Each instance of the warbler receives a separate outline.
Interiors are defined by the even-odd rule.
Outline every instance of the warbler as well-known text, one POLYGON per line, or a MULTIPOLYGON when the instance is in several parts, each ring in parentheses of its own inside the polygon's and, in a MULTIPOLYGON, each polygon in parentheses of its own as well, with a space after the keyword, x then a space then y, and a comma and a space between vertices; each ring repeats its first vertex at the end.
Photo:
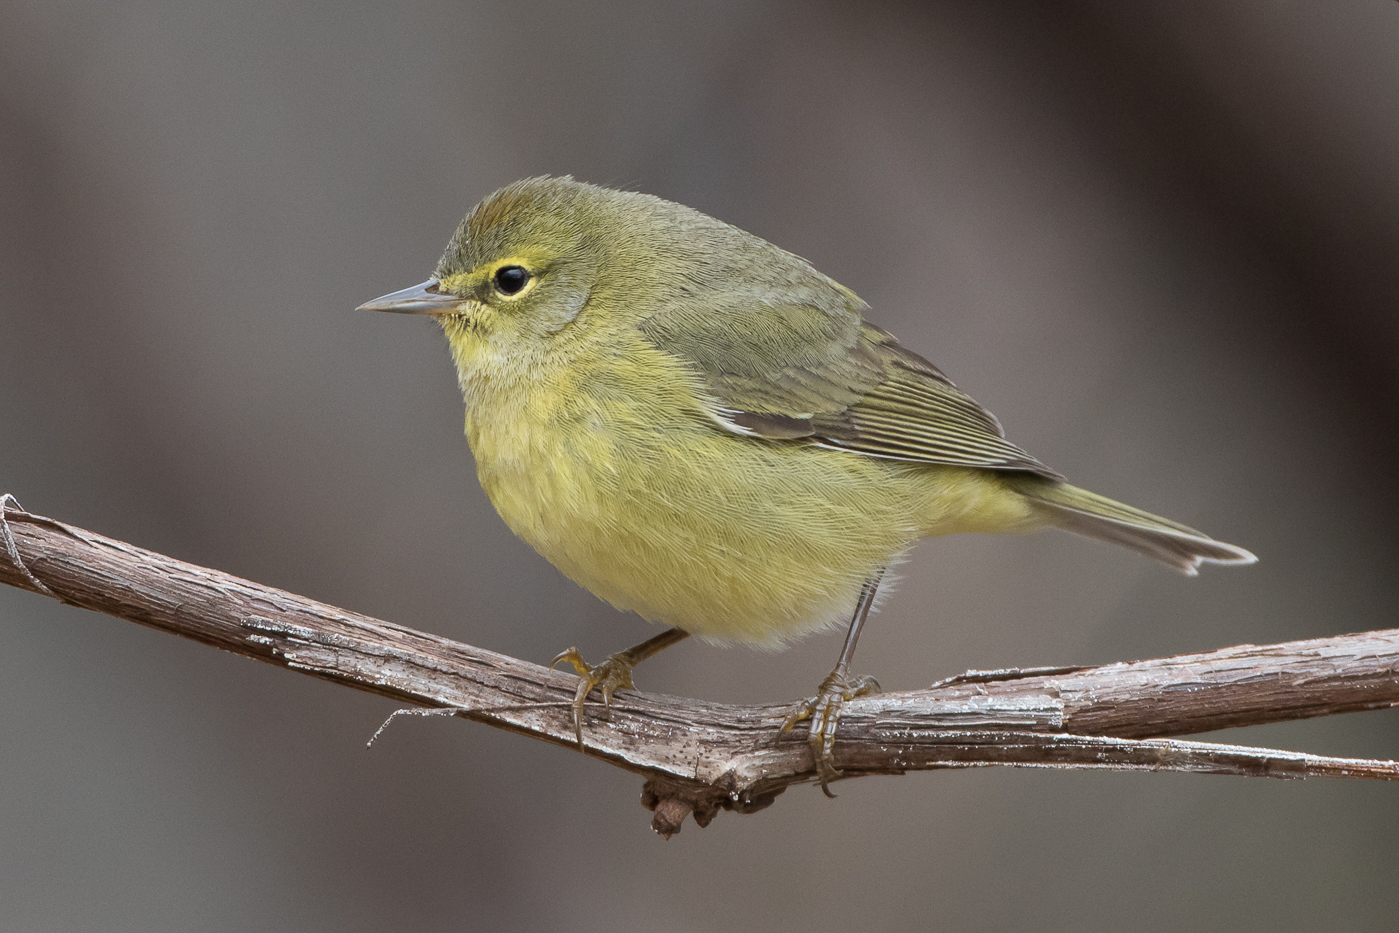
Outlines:
POLYGON ((598 687, 606 707, 615 689, 632 688, 631 666, 690 635, 712 642, 775 647, 848 619, 850 627, 837 664, 813 697, 798 704, 780 731, 809 718, 809 740, 822 790, 835 778, 834 741, 842 704, 878 686, 849 672, 855 645, 885 569, 921 538, 968 532, 1003 534, 1055 527, 1130 548, 1192 576, 1201 562, 1248 564, 1255 555, 1182 525, 1081 489, 1006 439, 1000 423, 931 363, 864 318, 865 302, 795 254, 693 209, 650 195, 583 184, 569 177, 536 177, 506 187, 485 198, 461 222, 429 280, 360 307, 434 316, 449 342, 466 408, 465 426, 481 485, 508 526, 569 577, 615 606, 670 629, 593 667, 571 648, 553 660, 573 664, 581 678, 572 712, 580 749, 586 696, 598 687))

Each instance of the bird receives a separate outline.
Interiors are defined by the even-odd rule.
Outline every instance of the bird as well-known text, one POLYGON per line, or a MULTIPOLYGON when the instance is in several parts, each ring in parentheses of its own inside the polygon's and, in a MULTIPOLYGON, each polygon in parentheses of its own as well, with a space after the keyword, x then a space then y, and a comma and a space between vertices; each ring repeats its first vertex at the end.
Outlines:
POLYGON ((554 657, 580 674, 571 715, 580 750, 586 699, 597 688, 606 715, 616 689, 633 689, 633 666, 690 636, 715 644, 774 648, 845 622, 846 637, 837 663, 812 696, 794 704, 773 741, 803 721, 821 790, 841 776, 833 755, 841 710, 848 701, 879 689, 877 680, 851 674, 854 650, 887 569, 921 539, 958 533, 1021 533, 1053 527, 1129 548, 1190 576, 1204 563, 1251 564, 1255 555, 1183 525, 1081 489, 1007 439, 1000 422, 932 363, 865 318, 866 303, 804 259, 695 209, 651 195, 592 185, 559 175, 520 180, 485 197, 460 223, 428 281, 363 304, 359 309, 429 315, 446 335, 465 405, 465 429, 481 485, 505 524, 566 575, 612 605, 668 627, 657 636, 592 666, 573 647, 554 657))

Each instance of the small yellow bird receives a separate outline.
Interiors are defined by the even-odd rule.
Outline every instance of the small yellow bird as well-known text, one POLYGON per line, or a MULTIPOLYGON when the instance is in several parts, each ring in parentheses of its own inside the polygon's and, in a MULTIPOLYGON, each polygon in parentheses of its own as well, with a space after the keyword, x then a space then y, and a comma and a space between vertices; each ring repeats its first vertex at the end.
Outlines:
POLYGON ((1252 564, 1253 554, 1173 522, 1083 490, 1005 439, 997 419, 954 385, 939 369, 863 318, 864 301, 796 255, 693 209, 655 197, 580 183, 567 176, 524 179, 489 196, 464 218, 429 281, 362 305, 362 309, 432 315, 447 335, 466 405, 466 428, 481 484, 506 524, 565 574, 615 606, 672 628, 593 667, 573 648, 558 655, 581 674, 573 715, 581 748, 584 700, 595 686, 609 705, 613 690, 632 687, 631 666, 692 634, 707 641, 773 647, 850 619, 840 660, 813 697, 799 704, 780 732, 810 718, 809 739, 822 789, 837 776, 832 749, 842 703, 878 688, 871 678, 852 679, 849 663, 885 568, 921 538, 964 532, 1017 533, 1053 526, 1131 548, 1192 576, 1201 562, 1252 564))

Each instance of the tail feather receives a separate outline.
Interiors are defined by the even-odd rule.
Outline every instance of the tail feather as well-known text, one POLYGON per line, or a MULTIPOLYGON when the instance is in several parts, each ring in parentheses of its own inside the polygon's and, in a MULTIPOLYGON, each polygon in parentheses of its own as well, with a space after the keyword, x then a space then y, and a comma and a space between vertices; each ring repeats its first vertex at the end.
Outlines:
POLYGON ((1162 562, 1187 575, 1197 575, 1199 563, 1250 564, 1257 562, 1256 556, 1243 548, 1215 540, 1194 529, 1068 484, 1047 481, 1036 476, 1031 482, 1016 483, 1017 490, 1029 499, 1033 508, 1052 524, 1062 529, 1132 549, 1162 562))

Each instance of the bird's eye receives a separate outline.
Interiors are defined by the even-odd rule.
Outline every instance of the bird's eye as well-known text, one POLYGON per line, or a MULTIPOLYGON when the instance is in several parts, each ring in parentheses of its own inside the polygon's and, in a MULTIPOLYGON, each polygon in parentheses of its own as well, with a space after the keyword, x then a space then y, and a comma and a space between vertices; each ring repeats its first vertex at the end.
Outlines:
POLYGON ((514 295, 520 292, 526 285, 531 277, 530 272, 523 267, 513 265, 500 268, 494 275, 494 286, 503 295, 514 295))

